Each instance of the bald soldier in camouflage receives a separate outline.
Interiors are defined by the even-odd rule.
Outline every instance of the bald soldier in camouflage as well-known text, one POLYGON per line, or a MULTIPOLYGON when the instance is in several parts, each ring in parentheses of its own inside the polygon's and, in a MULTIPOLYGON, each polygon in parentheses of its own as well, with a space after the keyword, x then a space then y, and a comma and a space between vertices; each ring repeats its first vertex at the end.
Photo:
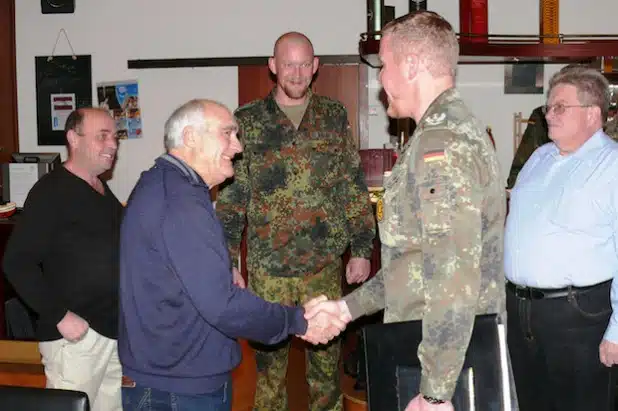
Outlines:
MULTIPOLYGON (((270 301, 294 305, 323 294, 331 298, 339 298, 341 294, 342 255, 349 245, 352 257, 346 268, 346 276, 349 283, 363 281, 368 277, 370 269, 369 261, 375 235, 375 222, 357 150, 351 139, 346 110, 341 103, 312 93, 309 89, 312 78, 318 67, 311 42, 301 33, 287 33, 277 40, 273 57, 269 62, 270 70, 277 75, 277 85, 266 99, 256 101, 238 109, 236 115, 245 149, 242 158, 235 163, 235 180, 218 194, 217 211, 227 234, 234 266, 238 265, 239 246, 246 220, 248 253, 246 261, 250 288, 258 295, 270 301)), ((339 376, 339 341, 309 350, 307 368, 311 410, 342 410, 339 376)), ((258 373, 255 409, 272 411, 287 410, 285 382, 289 343, 278 347, 261 347, 256 353, 258 373)), ((237 281, 241 286, 243 281, 236 268, 237 281)))
MULTIPOLYGON (((384 185, 383 216, 378 226, 382 247, 382 269, 368 282, 341 300, 333 302, 308 303, 306 317, 325 309, 348 321, 385 308, 384 322, 397 322, 422 319, 423 337, 417 353, 422 366, 421 393, 409 403, 406 410, 453 410, 451 399, 464 361, 476 314, 505 313, 504 277, 502 269, 505 210, 505 192, 499 176, 499 166, 495 151, 482 125, 466 106, 453 84, 458 58, 458 42, 450 24, 434 12, 423 11, 398 18, 384 27, 380 47, 381 70, 380 80, 388 98, 388 116, 395 118, 411 117, 418 125, 384 185)), ((483 411, 495 410, 488 406, 483 411)))

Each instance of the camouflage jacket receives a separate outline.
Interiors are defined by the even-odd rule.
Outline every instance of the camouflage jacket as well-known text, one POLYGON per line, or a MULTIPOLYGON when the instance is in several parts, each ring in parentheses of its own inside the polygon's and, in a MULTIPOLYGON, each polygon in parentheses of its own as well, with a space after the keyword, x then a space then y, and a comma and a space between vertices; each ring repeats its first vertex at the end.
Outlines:
POLYGON ((450 400, 462 367, 476 314, 505 313, 503 262, 503 229, 505 218, 505 192, 499 176, 499 168, 495 150, 482 126, 466 107, 455 89, 449 89, 435 99, 422 118, 385 184, 382 219, 379 223, 379 232, 382 245, 382 268, 374 278, 344 298, 354 318, 385 308, 385 323, 423 319, 423 339, 417 353, 422 365, 421 393, 433 397, 450 400))
POLYGON ((512 188, 515 184, 518 175, 521 170, 528 159, 537 148, 551 141, 548 135, 548 128, 546 120, 541 107, 537 107, 531 114, 528 120, 528 123, 514 157, 507 182, 507 188, 512 188))
POLYGON ((217 200, 217 213, 224 226, 234 265, 237 264, 242 233, 247 221, 248 271, 259 270, 274 276, 288 277, 314 274, 341 256, 350 244, 352 256, 370 258, 375 234, 375 221, 357 150, 351 139, 346 110, 338 101, 312 94, 298 131, 276 103, 273 90, 269 96, 241 107, 235 113, 240 129, 240 138, 245 147, 241 157, 235 161, 235 176, 231 184, 222 187, 217 200))

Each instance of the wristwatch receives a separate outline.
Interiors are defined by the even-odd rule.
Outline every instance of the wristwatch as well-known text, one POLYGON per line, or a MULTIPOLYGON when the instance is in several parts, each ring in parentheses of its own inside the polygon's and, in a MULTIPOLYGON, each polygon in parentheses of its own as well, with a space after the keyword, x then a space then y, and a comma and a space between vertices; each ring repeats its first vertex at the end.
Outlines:
POLYGON ((424 395, 423 396, 424 400, 431 404, 441 404, 445 402, 444 400, 439 399, 432 397, 424 395))

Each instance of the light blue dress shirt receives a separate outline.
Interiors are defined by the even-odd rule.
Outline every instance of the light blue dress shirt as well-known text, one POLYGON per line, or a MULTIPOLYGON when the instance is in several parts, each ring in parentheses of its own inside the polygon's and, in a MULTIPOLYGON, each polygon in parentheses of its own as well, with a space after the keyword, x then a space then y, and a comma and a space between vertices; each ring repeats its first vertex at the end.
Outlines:
MULTIPOLYGON (((518 285, 540 288, 561 288, 569 286, 589 286, 614 278, 618 271, 618 145, 600 129, 576 151, 568 155, 560 155, 557 146, 551 142, 537 149, 528 160, 519 174, 511 194, 505 234, 505 272, 508 280, 518 285)), ((618 344, 618 281, 613 281, 611 290, 612 316, 604 338, 618 344)))

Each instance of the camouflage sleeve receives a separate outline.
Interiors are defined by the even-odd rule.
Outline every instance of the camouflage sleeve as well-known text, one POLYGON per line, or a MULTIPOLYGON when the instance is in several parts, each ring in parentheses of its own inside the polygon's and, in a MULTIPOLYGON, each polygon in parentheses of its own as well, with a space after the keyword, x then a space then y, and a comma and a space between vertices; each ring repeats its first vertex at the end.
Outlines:
POLYGON ((526 162, 534 151, 539 147, 550 141, 547 128, 546 121, 540 107, 533 111, 529 118, 528 123, 514 157, 507 182, 507 187, 512 188, 515 184, 518 175, 526 162))
MULTIPOLYGON (((240 251, 240 245, 246 220, 246 209, 250 199, 251 191, 248 169, 248 160, 247 147, 245 147, 245 151, 235 158, 234 163, 234 176, 232 180, 229 180, 220 187, 217 197, 216 210, 217 215, 223 226, 228 244, 233 267, 238 267, 240 251)), ((242 121, 238 118, 240 133, 242 133, 242 121)))
POLYGON ((363 284, 363 285, 344 297, 343 298, 347 305, 353 320, 354 320, 364 315, 370 315, 385 308, 384 270, 380 270, 369 280, 363 284))
POLYGON ((349 124, 347 119, 347 115, 344 108, 342 119, 342 135, 344 139, 345 149, 345 154, 344 159, 348 159, 348 165, 346 168, 348 175, 344 180, 342 196, 344 200, 344 204, 351 240, 351 256, 370 259, 373 249, 373 240, 375 237, 375 220, 372 209, 368 190, 356 145, 353 143, 349 124))
POLYGON ((423 338, 417 352, 422 366, 421 392, 425 395, 447 400, 452 397, 462 367, 472 331, 480 289, 481 231, 482 227, 481 212, 483 197, 481 186, 479 155, 465 138, 444 130, 435 130, 423 134, 416 160, 409 171, 417 177, 421 211, 423 267, 425 310, 423 318, 423 338))

